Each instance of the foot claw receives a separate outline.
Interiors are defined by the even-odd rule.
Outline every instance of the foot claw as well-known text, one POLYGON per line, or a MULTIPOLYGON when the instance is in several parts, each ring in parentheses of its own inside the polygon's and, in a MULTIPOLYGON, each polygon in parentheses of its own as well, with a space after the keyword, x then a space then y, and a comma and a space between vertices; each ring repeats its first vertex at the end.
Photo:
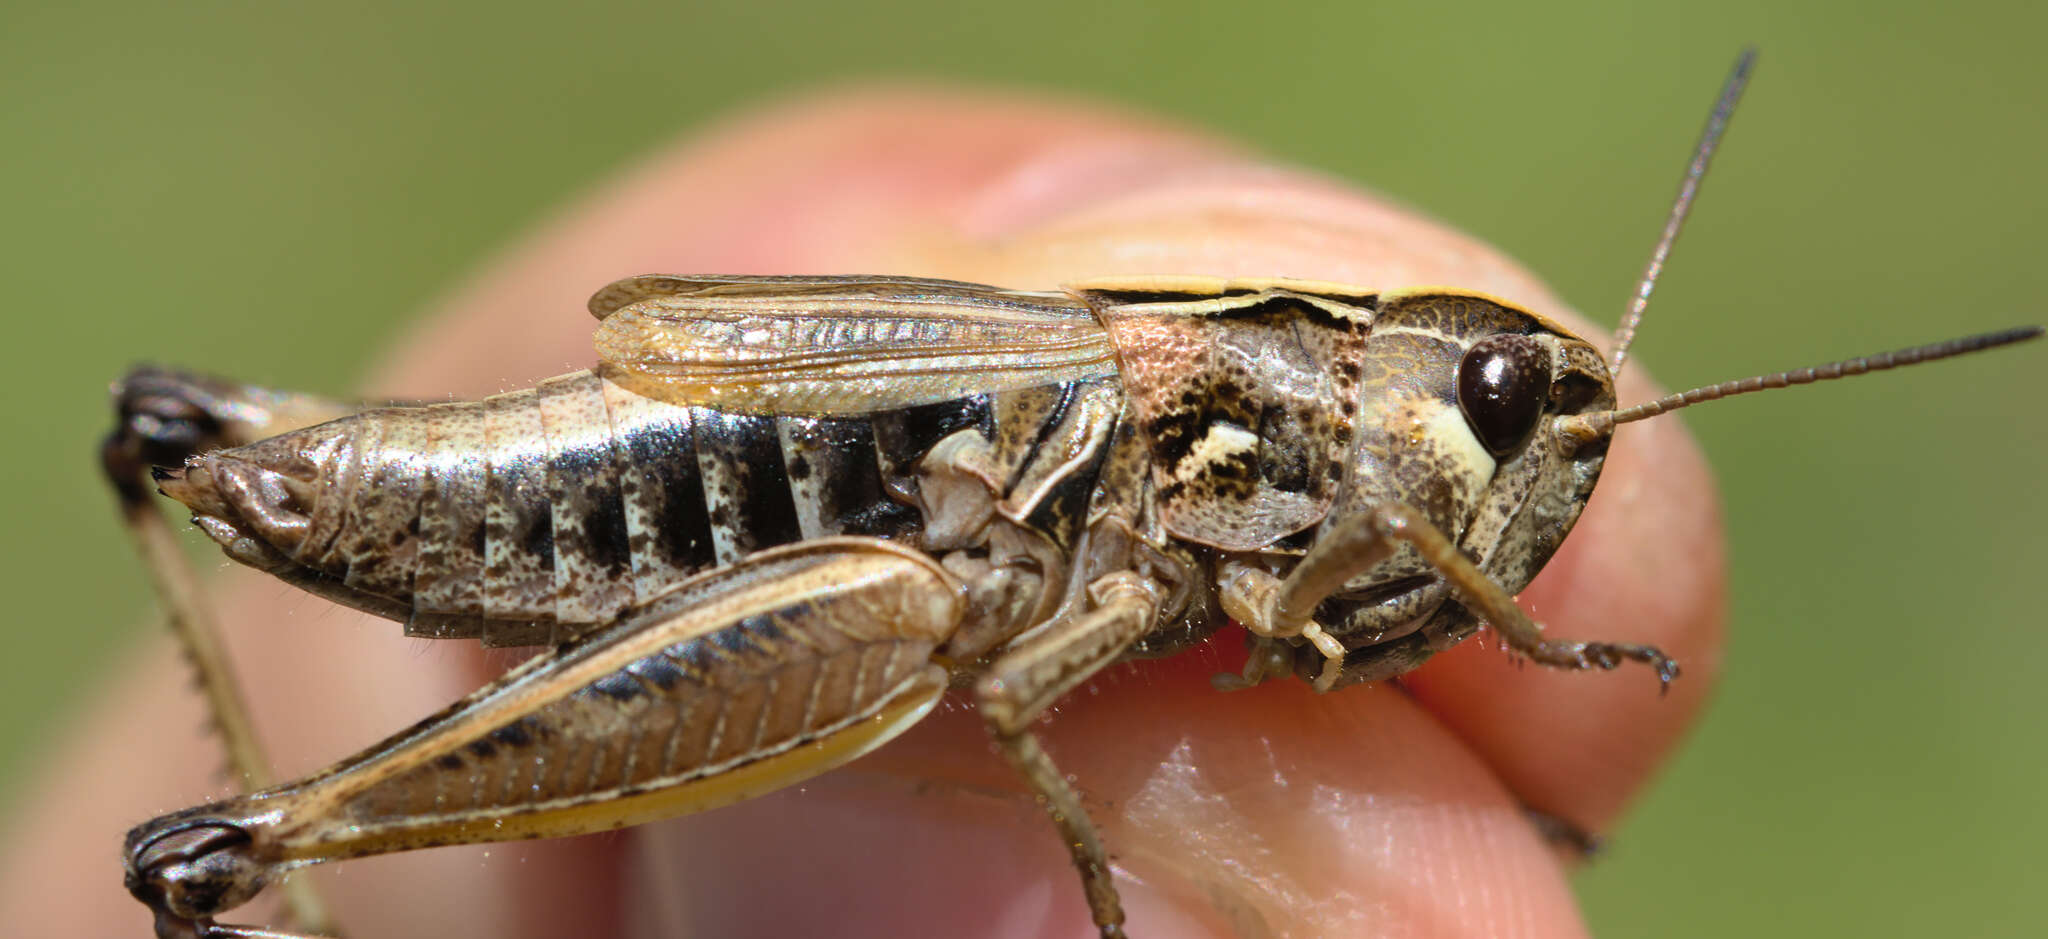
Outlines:
POLYGON ((1581 670, 1593 669, 1613 670, 1626 661, 1640 662, 1655 669, 1660 685, 1660 694, 1667 694, 1670 684, 1682 673, 1679 664, 1655 647, 1645 645, 1587 642, 1583 643, 1545 643, 1530 653, 1530 657, 1541 664, 1581 670))

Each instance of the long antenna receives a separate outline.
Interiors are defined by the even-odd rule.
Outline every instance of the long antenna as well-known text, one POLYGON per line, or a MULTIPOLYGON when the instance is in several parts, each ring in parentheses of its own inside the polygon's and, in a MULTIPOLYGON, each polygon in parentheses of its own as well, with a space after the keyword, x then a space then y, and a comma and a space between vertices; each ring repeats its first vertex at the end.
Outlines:
POLYGON ((1691 405, 1760 390, 1800 385, 1922 363, 2037 338, 2045 332, 2041 326, 2027 326, 1992 332, 1802 368, 1718 383, 1674 394, 1628 408, 1588 413, 1561 418, 1567 432, 1585 440, 1608 437, 1616 425, 1637 421, 1691 405))
POLYGON ((1754 46, 1743 50, 1729 75, 1699 140, 1661 234, 1636 289, 1628 310, 1616 331, 1609 372, 1617 380, 1657 279, 1683 226, 1710 162, 1745 87, 1756 58, 1754 46))

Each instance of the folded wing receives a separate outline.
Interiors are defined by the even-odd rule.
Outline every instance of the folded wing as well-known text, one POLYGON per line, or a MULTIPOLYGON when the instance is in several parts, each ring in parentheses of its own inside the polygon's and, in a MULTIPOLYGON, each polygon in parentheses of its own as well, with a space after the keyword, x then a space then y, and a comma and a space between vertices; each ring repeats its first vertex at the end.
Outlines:
POLYGON ((614 283, 591 298, 590 309, 601 321, 594 341, 608 378, 635 392, 670 402, 747 413, 842 416, 1113 374, 1117 370, 1109 336, 1085 302, 1066 292, 1016 291, 954 281, 883 277, 775 277, 646 275, 614 283))

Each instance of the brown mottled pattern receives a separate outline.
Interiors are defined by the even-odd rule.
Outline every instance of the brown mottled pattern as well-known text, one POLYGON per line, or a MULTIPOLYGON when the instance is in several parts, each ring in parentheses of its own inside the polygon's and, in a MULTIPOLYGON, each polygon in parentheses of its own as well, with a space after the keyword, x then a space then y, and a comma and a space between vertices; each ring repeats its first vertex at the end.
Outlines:
POLYGON ((555 620, 562 624, 605 623, 634 601, 628 535, 623 510, 620 479, 602 385, 595 373, 584 371, 544 381, 536 389, 547 446, 547 487, 555 545, 555 620))
POLYGON ((383 435, 375 449, 363 449, 363 468, 357 483, 356 510, 348 524, 348 533, 336 546, 349 559, 345 583, 350 587, 387 596, 411 594, 419 547, 419 517, 426 462, 422 455, 428 450, 428 433, 417 422, 381 420, 383 435))
MULTIPOLYGON (((1326 513, 1342 476, 1356 410, 1357 357, 1371 323, 1371 309, 1356 305, 1358 296, 1315 296, 1269 286, 1253 292, 1202 300, 1155 303, 1131 302, 1142 294, 1116 293, 1119 302, 1098 308, 1119 350, 1132 410, 1152 449, 1154 481, 1165 526, 1178 537, 1231 550, 1254 550, 1314 523, 1326 513)), ((1229 293, 1230 282, 1217 282, 1216 288, 1229 293)))
POLYGON ((533 390, 496 395, 484 401, 485 453, 489 468, 485 513, 486 525, 484 599, 485 615, 495 622, 508 624, 552 619, 555 609, 554 557, 551 507, 548 502, 545 435, 533 390))
POLYGON ((423 612, 478 618, 484 614, 482 592, 487 466, 484 456, 485 436, 481 411, 473 404, 442 404, 423 409, 416 418, 428 429, 426 471, 421 501, 419 562, 413 585, 415 606, 423 612))

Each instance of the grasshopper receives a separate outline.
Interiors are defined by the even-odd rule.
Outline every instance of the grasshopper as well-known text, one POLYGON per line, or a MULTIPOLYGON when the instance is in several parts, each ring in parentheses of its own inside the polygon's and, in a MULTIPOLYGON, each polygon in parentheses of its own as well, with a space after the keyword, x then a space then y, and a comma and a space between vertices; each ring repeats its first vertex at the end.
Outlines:
MULTIPOLYGON (((807 779, 880 746, 930 712, 950 687, 966 690, 1000 752, 1038 795, 1071 856, 1100 934, 1122 937, 1124 917, 1105 848, 1077 793, 1030 730, 1053 702, 1114 661, 1186 650, 1232 620, 1248 628, 1252 654, 1223 690, 1294 674, 1323 691, 1399 676, 1488 625, 1520 656, 1569 670, 1643 663, 1667 686, 1679 665, 1653 646, 1553 639, 1512 601, 1560 547, 1593 490, 1617 427, 1706 400, 1922 362, 2038 337, 2032 326, 1698 388, 1622 409, 1613 392, 1633 334, 1750 70, 1746 53, 1725 85, 1610 354, 1510 301, 1452 288, 1381 290, 1301 279, 1102 278, 1042 292, 904 277, 637 276, 593 296, 599 366, 479 401, 423 404, 337 402, 145 367, 122 379, 102 462, 200 671, 235 764, 259 791, 161 816, 130 831, 124 851, 127 885, 166 938, 283 935, 215 920, 301 866, 414 848, 604 831, 726 804, 807 779), (547 648, 507 674, 390 739, 301 780, 272 785, 166 524, 148 494, 153 482, 233 559, 336 602, 402 622, 408 635, 547 648)), ((323 929, 316 903, 304 892, 291 899, 300 929, 323 929)))

